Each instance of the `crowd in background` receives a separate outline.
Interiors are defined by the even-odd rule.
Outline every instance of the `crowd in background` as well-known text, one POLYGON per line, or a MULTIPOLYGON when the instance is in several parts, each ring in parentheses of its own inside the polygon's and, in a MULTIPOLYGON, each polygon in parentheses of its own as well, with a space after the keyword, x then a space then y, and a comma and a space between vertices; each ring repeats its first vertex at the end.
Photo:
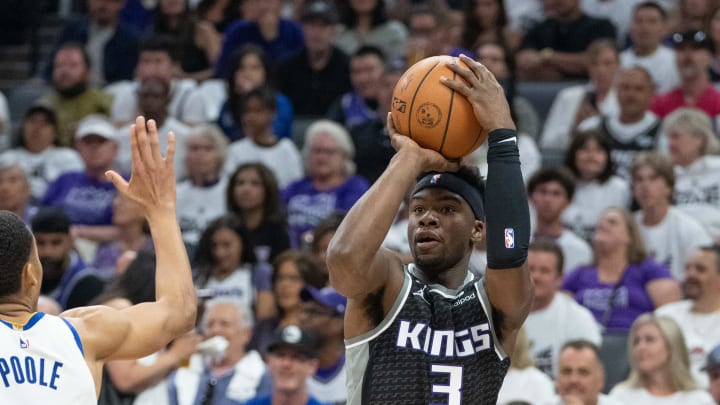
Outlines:
MULTIPOLYGON (((518 144, 532 217, 533 237, 527 262, 535 285, 535 299, 498 401, 502 404, 720 404, 720 22, 719 0, 86 0, 66 24, 32 82, 47 85, 47 93, 31 104, 18 122, 10 122, 9 98, 0 93, 0 209, 16 212, 34 233, 44 271, 40 309, 52 313, 92 303, 122 307, 154 299, 153 243, 141 209, 118 194, 104 174, 109 168, 130 175, 130 127, 139 114, 156 121, 163 150, 174 133, 177 215, 191 261, 201 309, 197 331, 147 359, 108 362, 99 404, 261 404, 280 397, 299 403, 343 404, 346 398, 343 329, 345 299, 329 286, 324 253, 343 216, 380 175, 394 154, 385 127, 393 90, 406 67, 427 56, 468 54, 484 64, 503 86, 518 127, 518 144)), ((406 233, 407 213, 401 208, 383 246, 412 256, 406 233)), ((475 246, 469 269, 481 278, 485 265, 484 246, 475 246)), ((485 146, 463 160, 486 172, 485 146)))

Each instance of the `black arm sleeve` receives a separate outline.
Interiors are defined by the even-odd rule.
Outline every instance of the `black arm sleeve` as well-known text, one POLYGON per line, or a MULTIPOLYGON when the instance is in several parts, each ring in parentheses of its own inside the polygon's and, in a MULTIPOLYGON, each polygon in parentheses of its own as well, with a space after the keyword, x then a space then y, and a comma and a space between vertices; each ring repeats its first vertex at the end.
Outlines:
POLYGON ((486 184, 486 218, 487 258, 488 268, 495 269, 515 268, 521 266, 526 260, 530 234, 530 223, 528 203, 521 171, 517 141, 517 131, 508 129, 500 129, 490 132, 487 158, 488 168, 486 184))

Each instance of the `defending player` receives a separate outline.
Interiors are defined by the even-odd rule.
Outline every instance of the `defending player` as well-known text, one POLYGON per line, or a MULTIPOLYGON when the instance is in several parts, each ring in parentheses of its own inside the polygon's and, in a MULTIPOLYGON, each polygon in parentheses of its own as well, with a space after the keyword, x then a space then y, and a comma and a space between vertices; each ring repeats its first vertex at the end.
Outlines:
POLYGON ((348 297, 345 325, 348 371, 348 404, 494 404, 509 363, 506 353, 512 353, 517 331, 528 314, 532 298, 532 285, 525 263, 529 238, 529 214, 520 167, 515 128, 502 88, 484 66, 466 57, 462 59, 469 69, 451 63, 450 68, 469 83, 446 79, 444 84, 468 98, 481 125, 489 130, 487 199, 477 172, 447 160, 435 151, 421 148, 408 137, 399 135, 388 116, 388 130, 397 153, 381 177, 350 211, 332 240, 327 258, 332 286, 348 297), (404 267, 398 255, 380 247, 406 191, 412 187, 408 232, 414 264, 404 267), (474 279, 468 268, 472 245, 487 235, 488 267, 484 279, 474 279), (416 176, 426 174, 416 182, 416 176))
POLYGON ((139 116, 131 130, 132 174, 129 183, 113 171, 107 174, 121 193, 142 206, 151 229, 157 258, 156 286, 156 301, 118 310, 102 306, 72 309, 58 317, 36 312, 43 272, 32 236, 20 219, 7 211, 0 211, 0 404, 35 404, 74 405, 96 404, 101 382, 102 365, 108 360, 138 358, 157 352, 175 338, 194 327, 196 301, 188 260, 176 219, 175 208, 175 179, 173 166, 174 138, 170 135, 166 159, 161 156, 156 124, 151 119, 146 126, 145 119, 139 116))

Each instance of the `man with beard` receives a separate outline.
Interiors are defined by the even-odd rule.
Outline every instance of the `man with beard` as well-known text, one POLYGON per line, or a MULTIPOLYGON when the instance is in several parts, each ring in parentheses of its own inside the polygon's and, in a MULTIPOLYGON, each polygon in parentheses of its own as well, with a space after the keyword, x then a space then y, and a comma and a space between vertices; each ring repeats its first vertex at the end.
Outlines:
POLYGON ((38 255, 43 268, 43 276, 41 290, 41 294, 50 296, 58 302, 64 310, 86 305, 94 298, 102 292, 104 285, 102 281, 83 261, 73 247, 73 242, 70 232, 70 219, 62 210, 55 208, 40 209, 31 222, 31 228, 37 244, 38 255))
POLYGON ((58 140, 61 146, 72 146, 73 137, 78 123, 85 115, 96 114, 109 115, 112 104, 112 97, 104 91, 91 85, 91 61, 83 45, 76 43, 67 43, 61 47, 55 55, 52 79, 53 91, 42 97, 41 103, 51 106, 56 112, 58 123, 58 140))
POLYGON ((702 388, 708 388, 709 384, 707 371, 704 367, 707 356, 720 341, 720 285, 720 245, 698 248, 689 258, 685 266, 684 294, 688 298, 682 301, 666 304, 655 311, 657 315, 667 316, 676 321, 682 330, 689 353, 691 369, 694 378, 702 388))

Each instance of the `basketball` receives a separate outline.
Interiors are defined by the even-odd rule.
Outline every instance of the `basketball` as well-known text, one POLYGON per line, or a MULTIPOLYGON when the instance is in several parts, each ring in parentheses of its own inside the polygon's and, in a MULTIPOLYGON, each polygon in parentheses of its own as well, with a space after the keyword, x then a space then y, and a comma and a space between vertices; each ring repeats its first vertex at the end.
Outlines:
POLYGON ((441 75, 453 79, 458 79, 457 75, 444 64, 458 59, 451 56, 434 56, 419 61, 410 67, 400 78, 393 92, 391 108, 393 122, 398 132, 411 138, 423 147, 437 151, 447 158, 456 159, 468 155, 482 144, 488 137, 487 131, 483 129, 475 117, 471 103, 462 95, 444 85, 440 80, 441 75))

